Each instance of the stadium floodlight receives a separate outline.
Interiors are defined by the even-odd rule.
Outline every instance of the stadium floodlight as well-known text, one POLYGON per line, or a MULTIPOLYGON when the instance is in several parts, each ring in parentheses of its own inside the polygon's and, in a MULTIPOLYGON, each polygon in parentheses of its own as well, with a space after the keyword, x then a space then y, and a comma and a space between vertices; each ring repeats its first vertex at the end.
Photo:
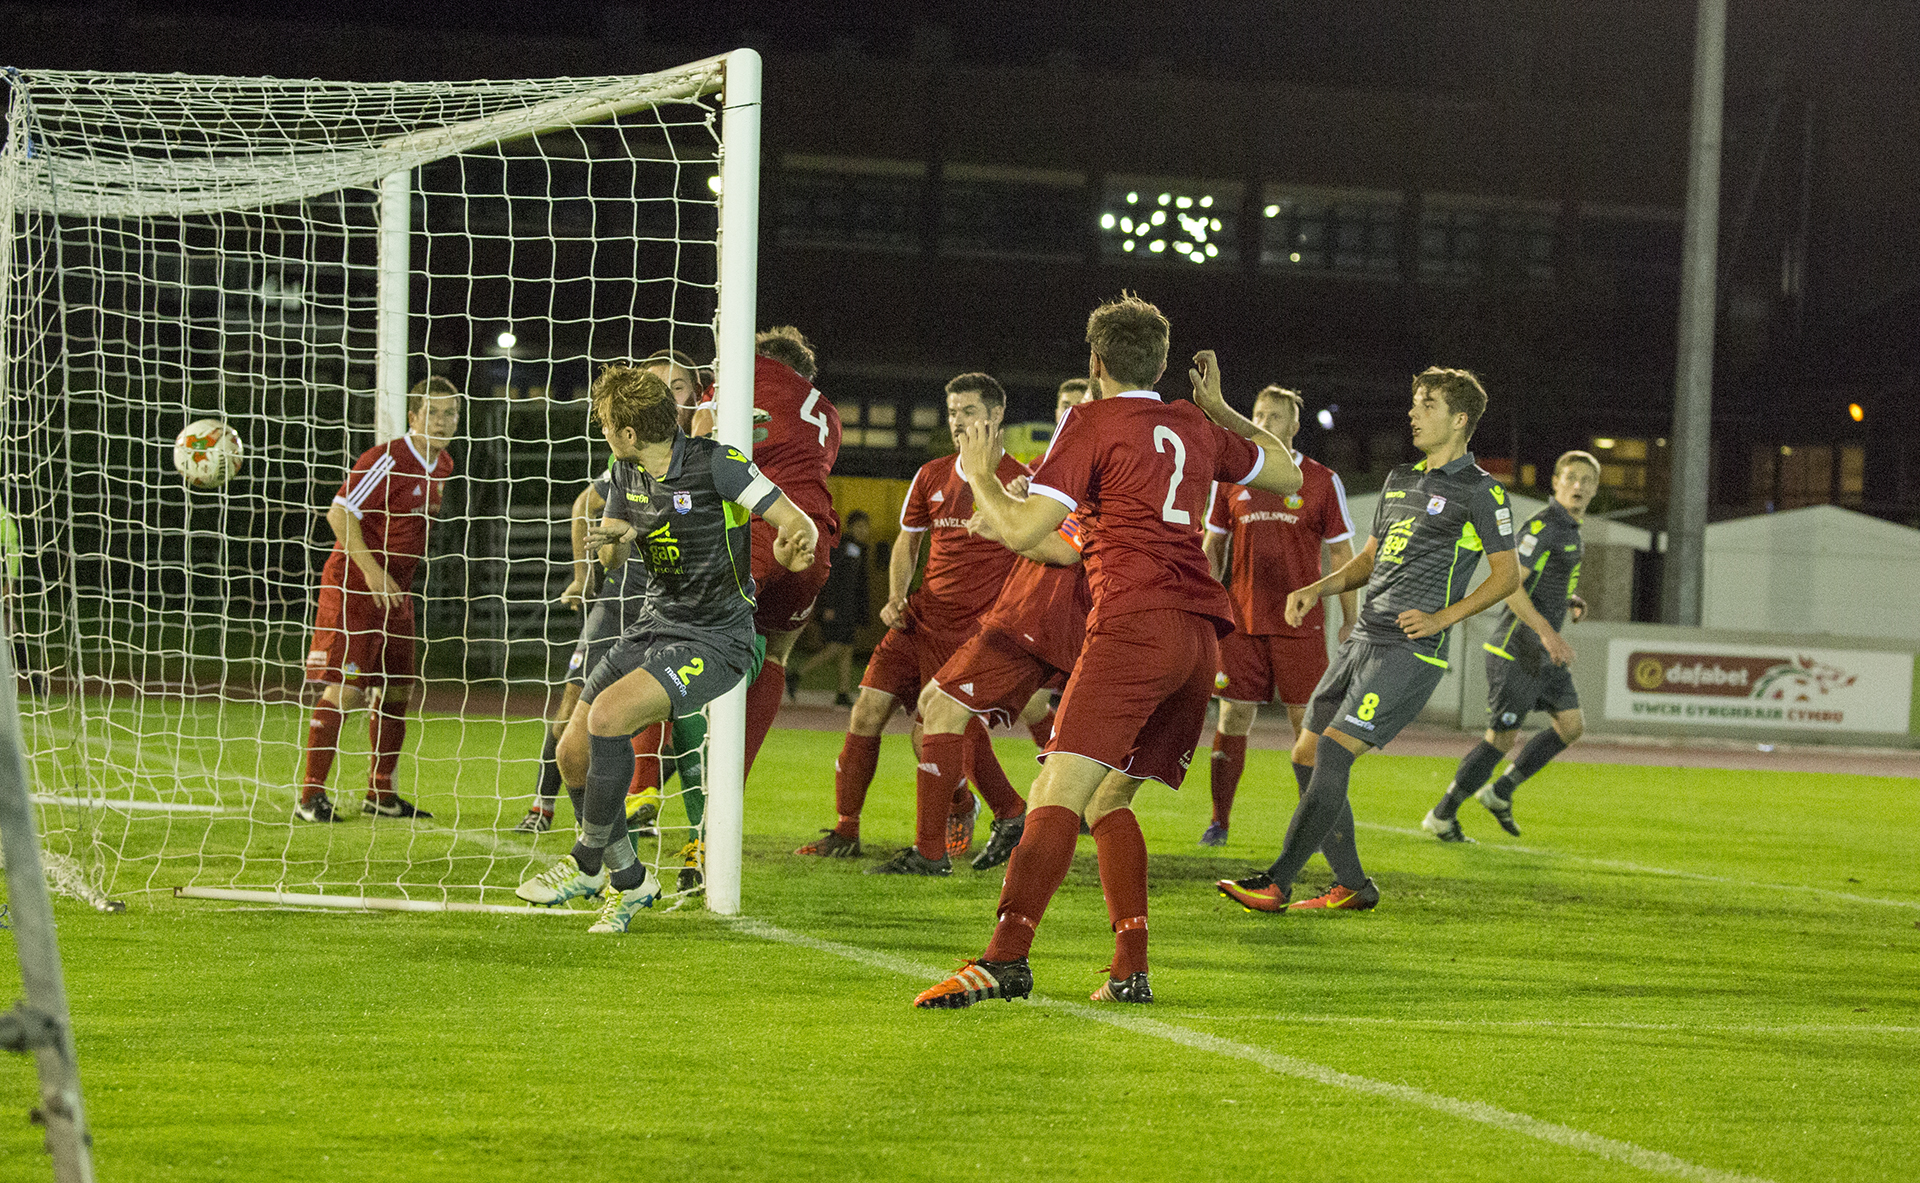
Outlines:
MULTIPOLYGON (((23 69, 10 75, 0 156, 0 474, 30 553, 17 616, 30 674, 52 677, 52 694, 28 700, 22 723, 46 861, 79 867, 76 893, 222 892, 350 907, 521 911, 512 887, 556 853, 513 831, 534 792, 542 706, 573 648, 575 617, 547 607, 570 576, 570 502, 606 457, 582 397, 599 365, 672 348, 716 364, 718 437, 750 452, 759 180, 760 60, 745 50, 644 76, 376 84, 23 69), (468 396, 456 464, 422 574, 425 716, 415 721, 394 787, 432 808, 435 820, 296 827, 290 820, 305 730, 301 674, 320 563, 334 539, 317 520, 356 455, 407 430, 407 387, 428 373, 447 376, 468 396), (184 423, 218 417, 248 442, 246 469, 216 491, 192 491, 172 472, 173 441, 184 423), (501 358, 522 342, 541 342, 539 360, 501 358)), ((704 891, 710 909, 738 911, 745 688, 710 706, 704 891)), ((686 829, 665 825, 639 852, 674 881, 686 829)), ((334 769, 334 794, 354 801, 364 764, 350 746, 334 769)))

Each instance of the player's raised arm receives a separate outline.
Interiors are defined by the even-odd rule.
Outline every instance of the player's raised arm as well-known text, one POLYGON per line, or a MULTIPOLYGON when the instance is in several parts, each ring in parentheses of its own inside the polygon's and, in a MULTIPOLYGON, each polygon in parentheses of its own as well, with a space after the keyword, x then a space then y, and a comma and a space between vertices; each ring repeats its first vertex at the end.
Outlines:
POLYGON ((376 603, 385 608, 397 607, 406 594, 393 580, 379 560, 367 546, 357 517, 337 502, 328 508, 327 520, 349 561, 359 568, 376 603))
POLYGON ((785 569, 796 572, 808 569, 814 561, 819 533, 812 519, 782 493, 775 501, 760 512, 760 516, 778 531, 774 544, 774 557, 785 569))
MULTIPOLYGON (((1287 623, 1293 627, 1299 627, 1307 614, 1323 598, 1330 595, 1345 595, 1365 585, 1371 577, 1379 544, 1378 536, 1370 536, 1362 549, 1341 566, 1321 579, 1289 594, 1285 611, 1287 623)), ((1343 609, 1347 602, 1343 599, 1343 609)))
POLYGON ((1194 366, 1189 373, 1194 402, 1215 424, 1259 446, 1265 458, 1259 469, 1247 482, 1251 487, 1282 495, 1296 492, 1303 484, 1303 477, 1287 445, 1273 434, 1257 426, 1226 404, 1222 391, 1217 360, 1211 350, 1202 350, 1194 356, 1194 366))
POLYGON ((1071 566, 1081 562, 1082 551, 1065 536, 1065 530, 1057 530, 1043 538, 1037 545, 1019 552, 1024 558, 1054 566, 1071 566))
POLYGON ((994 428, 985 422, 955 427, 955 438, 973 495, 977 514, 1004 545, 1021 553, 1044 542, 1047 536, 1055 532, 1071 511, 1070 507, 1050 497, 1031 496, 1017 501, 995 476, 994 428))

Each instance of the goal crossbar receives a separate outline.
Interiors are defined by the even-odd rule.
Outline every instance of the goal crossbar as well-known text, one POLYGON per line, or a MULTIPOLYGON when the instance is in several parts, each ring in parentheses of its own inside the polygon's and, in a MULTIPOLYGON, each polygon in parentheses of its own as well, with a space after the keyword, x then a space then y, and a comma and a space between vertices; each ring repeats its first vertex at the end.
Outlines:
MULTIPOLYGON (((440 125, 396 133, 403 101, 418 93, 412 84, 292 83, 281 79, 8 70, 16 101, 27 106, 13 121, 28 130, 4 149, 13 159, 0 182, 0 214, 14 209, 96 218, 172 217, 270 206, 349 188, 376 187, 381 178, 483 145, 508 143, 565 127, 592 124, 656 105, 712 94, 725 85, 725 58, 713 58, 651 76, 507 83, 465 83, 439 97, 458 114, 464 106, 480 106, 483 113, 440 125), (371 124, 362 144, 303 142, 295 132, 282 150, 256 155, 211 133, 205 145, 185 145, 156 138, 151 153, 136 142, 119 157, 70 159, 62 152, 64 128, 39 123, 34 106, 35 91, 59 94, 62 109, 83 112, 137 103, 142 93, 165 85, 172 98, 168 118, 214 129, 262 105, 258 97, 296 85, 323 88, 311 117, 325 119, 327 98, 363 103, 385 94, 387 117, 355 116, 371 124), (196 149, 198 158, 180 158, 196 149)), ((157 115, 150 121, 157 138, 163 131, 157 115)))

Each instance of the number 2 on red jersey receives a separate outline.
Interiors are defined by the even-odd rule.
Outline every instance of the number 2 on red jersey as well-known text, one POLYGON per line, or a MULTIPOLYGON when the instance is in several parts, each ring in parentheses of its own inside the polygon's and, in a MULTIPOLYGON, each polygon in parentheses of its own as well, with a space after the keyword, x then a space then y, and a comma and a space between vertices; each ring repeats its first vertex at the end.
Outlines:
POLYGON ((1153 433, 1155 452, 1164 454, 1171 448, 1174 465, 1162 511, 1162 519, 1175 525, 1192 526, 1191 514, 1186 510, 1177 508, 1175 504, 1179 486, 1184 478, 1187 453, 1185 444, 1173 429, 1163 424, 1155 427, 1153 433))

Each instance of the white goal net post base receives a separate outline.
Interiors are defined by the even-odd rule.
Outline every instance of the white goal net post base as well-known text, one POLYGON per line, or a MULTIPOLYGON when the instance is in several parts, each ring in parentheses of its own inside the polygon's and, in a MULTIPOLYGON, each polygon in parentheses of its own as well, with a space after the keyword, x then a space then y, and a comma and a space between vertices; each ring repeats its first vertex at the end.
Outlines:
MULTIPOLYGON (((292 822, 310 691, 299 687, 319 560, 330 539, 316 516, 359 451, 404 432, 406 388, 425 373, 453 374, 469 398, 456 452, 460 505, 436 521, 415 593, 425 612, 424 675, 437 653, 459 654, 461 698, 479 702, 487 685, 555 693, 570 643, 545 633, 561 558, 527 532, 565 533, 546 507, 514 500, 528 484, 583 483, 596 438, 579 399, 597 366, 676 348, 715 373, 718 438, 749 453, 758 239, 761 60, 743 50, 641 77, 384 84, 22 70, 5 74, 6 136, 0 147, 0 476, 27 555, 25 576, 8 593, 37 695, 23 702, 27 757, 45 853, 91 902, 140 893, 264 892, 285 905, 319 895, 367 908, 510 909, 512 883, 552 861, 561 831, 540 842, 514 833, 530 798, 540 740, 511 710, 462 724, 459 708, 414 714, 395 787, 410 798, 432 797, 435 820, 410 831, 358 818, 323 835, 292 822), (246 468, 214 493, 184 490, 166 457, 179 426, 202 417, 223 417, 246 441, 246 468)), ((745 687, 710 705, 703 898, 716 913, 739 912, 745 687)), ((352 813, 363 759, 350 717, 330 790, 352 813)), ((650 861, 671 881, 677 856, 662 838, 650 861)))

